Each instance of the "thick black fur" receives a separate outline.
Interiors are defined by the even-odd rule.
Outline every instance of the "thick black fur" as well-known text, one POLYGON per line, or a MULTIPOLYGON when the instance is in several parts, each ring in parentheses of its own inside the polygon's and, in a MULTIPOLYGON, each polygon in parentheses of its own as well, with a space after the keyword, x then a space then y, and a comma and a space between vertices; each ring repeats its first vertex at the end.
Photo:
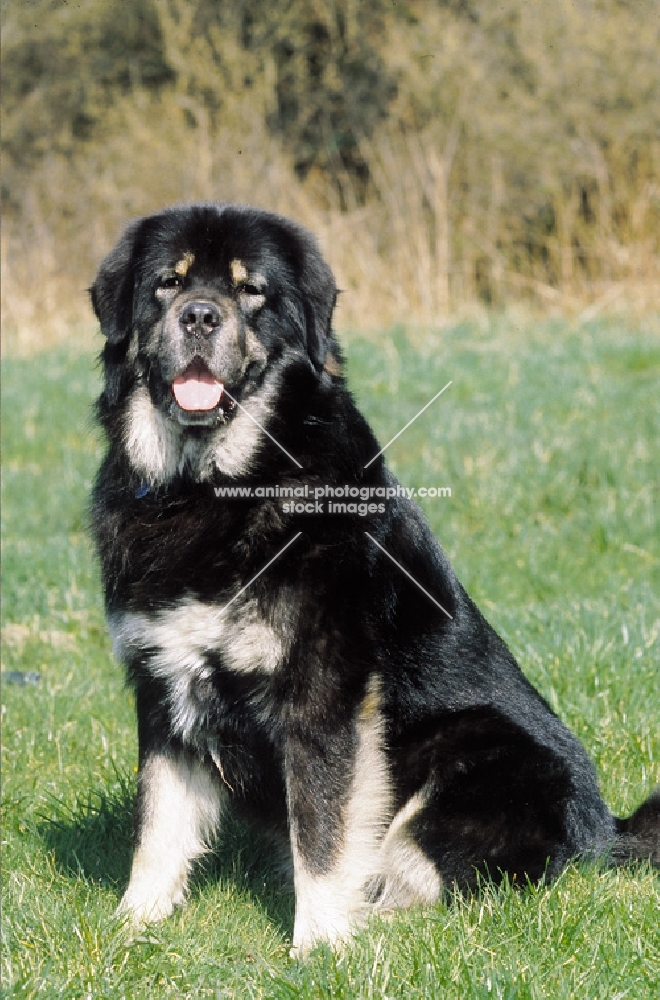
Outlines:
MULTIPOLYGON (((342 843, 343 818, 354 774, 358 740, 357 721, 371 678, 377 677, 385 756, 392 787, 392 815, 424 787, 427 805, 410 819, 410 835, 436 867, 445 887, 475 888, 481 875, 535 880, 556 874, 574 857, 659 858, 660 797, 656 794, 628 822, 614 818, 600 796, 593 766, 579 743, 522 674, 509 650, 468 597, 416 504, 399 496, 367 516, 287 513, 280 498, 218 499, 213 488, 226 485, 344 485, 391 487, 396 484, 381 458, 364 468, 380 448, 346 386, 330 321, 336 295, 334 280, 309 233, 278 216, 231 206, 200 205, 173 209, 133 223, 101 267, 91 292, 106 342, 102 357, 106 380, 97 408, 110 445, 93 493, 93 522, 110 618, 129 612, 153 617, 188 599, 223 608, 296 534, 302 534, 247 590, 262 616, 288 639, 285 659, 272 671, 234 671, 214 647, 205 651, 209 675, 190 687, 197 720, 184 735, 175 727, 163 679, 152 672, 148 644, 124 655, 137 700, 141 770, 154 752, 183 754, 208 763, 211 743, 224 750, 222 782, 239 812, 285 831, 294 816, 298 850, 311 874, 330 873, 342 843), (237 473, 214 467, 201 473, 194 460, 151 480, 127 447, 129 402, 137 387, 144 386, 155 409, 197 442, 225 427, 229 435, 239 410, 225 407, 199 421, 176 412, 169 382, 198 353, 240 404, 260 396, 269 377, 277 389, 264 426, 289 454, 263 434, 237 473), (237 333, 230 345, 223 323, 210 335, 168 336, 165 315, 179 296, 218 302, 237 333), (264 301, 255 308, 257 288, 237 286, 229 274, 236 258, 261 277, 264 301), (254 364, 240 366, 248 329, 264 349, 254 364), (166 286, 178 259, 190 251, 195 261, 174 288, 166 286), (367 536, 367 531, 448 613, 427 598, 367 536)), ((141 787, 136 815, 138 835, 148 793, 141 787)))

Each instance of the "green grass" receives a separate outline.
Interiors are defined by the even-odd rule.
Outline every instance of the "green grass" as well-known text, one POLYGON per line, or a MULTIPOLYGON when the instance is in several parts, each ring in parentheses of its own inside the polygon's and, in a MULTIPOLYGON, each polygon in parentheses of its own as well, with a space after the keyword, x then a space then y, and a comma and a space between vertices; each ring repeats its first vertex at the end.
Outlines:
MULTIPOLYGON (((88 414, 99 382, 92 357, 60 352, 27 360, 7 359, 3 375, 3 904, 3 984, 7 996, 141 998, 187 997, 344 998, 655 998, 660 974, 658 879, 645 867, 630 872, 571 868, 550 887, 486 889, 481 897, 373 921, 340 956, 320 947, 304 964, 288 959, 294 900, 272 867, 266 847, 236 825, 196 875, 188 907, 128 948, 112 915, 128 873, 136 746, 132 698, 111 655, 103 619, 98 572, 85 529, 85 502, 103 446, 88 414), (7 684, 11 671, 38 672, 38 684, 7 684)), ((462 326, 412 342, 400 331, 348 342, 350 382, 383 444, 451 378, 453 384, 388 450, 389 463, 408 486, 450 486, 452 497, 424 501, 426 512, 467 587, 515 652, 523 668, 585 744, 596 763, 605 796, 615 811, 625 815, 660 781, 660 707, 658 698, 660 546, 653 480, 659 434, 660 343, 656 330, 601 324, 577 329, 550 323, 510 331, 499 321, 486 330, 462 326)))

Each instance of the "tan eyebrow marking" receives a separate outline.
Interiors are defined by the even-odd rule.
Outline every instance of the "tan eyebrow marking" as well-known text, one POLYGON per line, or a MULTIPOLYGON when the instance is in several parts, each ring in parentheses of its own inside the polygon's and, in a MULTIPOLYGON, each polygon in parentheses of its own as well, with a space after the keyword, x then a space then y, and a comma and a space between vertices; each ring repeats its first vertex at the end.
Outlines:
POLYGON ((235 286, 248 280, 249 273, 244 263, 237 259, 233 259, 230 264, 230 268, 232 280, 235 286))
POLYGON ((182 277, 186 276, 195 259, 194 253, 187 251, 179 261, 175 265, 174 269, 176 274, 182 277))

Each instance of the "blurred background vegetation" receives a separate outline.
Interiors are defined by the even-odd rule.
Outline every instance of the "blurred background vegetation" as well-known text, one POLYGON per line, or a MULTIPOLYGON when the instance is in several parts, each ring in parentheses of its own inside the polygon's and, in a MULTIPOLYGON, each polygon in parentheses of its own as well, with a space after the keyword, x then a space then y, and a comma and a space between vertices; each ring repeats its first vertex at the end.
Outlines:
POLYGON ((660 7, 657 0, 417 0, 193 0, 5 0, 3 7, 3 295, 6 338, 19 350, 38 347, 92 327, 85 289, 126 219, 171 203, 199 199, 244 201, 291 214, 315 230, 343 288, 339 324, 366 329, 401 320, 431 324, 465 312, 521 302, 588 315, 610 308, 652 312, 660 269, 660 7))

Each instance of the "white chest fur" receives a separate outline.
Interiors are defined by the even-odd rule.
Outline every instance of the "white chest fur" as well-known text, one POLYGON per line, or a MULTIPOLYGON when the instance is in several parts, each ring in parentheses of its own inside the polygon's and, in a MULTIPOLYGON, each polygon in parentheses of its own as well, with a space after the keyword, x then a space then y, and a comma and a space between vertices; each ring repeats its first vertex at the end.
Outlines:
POLYGON ((165 682, 174 730, 185 740, 201 720, 199 699, 193 696, 193 689, 211 678, 214 668, 209 653, 219 658, 226 669, 244 674, 259 673, 268 676, 277 670, 289 650, 282 630, 278 630, 263 617, 254 598, 235 603, 226 609, 187 598, 152 615, 132 612, 120 612, 108 617, 115 655, 126 664, 140 657, 146 669, 155 677, 165 682))

